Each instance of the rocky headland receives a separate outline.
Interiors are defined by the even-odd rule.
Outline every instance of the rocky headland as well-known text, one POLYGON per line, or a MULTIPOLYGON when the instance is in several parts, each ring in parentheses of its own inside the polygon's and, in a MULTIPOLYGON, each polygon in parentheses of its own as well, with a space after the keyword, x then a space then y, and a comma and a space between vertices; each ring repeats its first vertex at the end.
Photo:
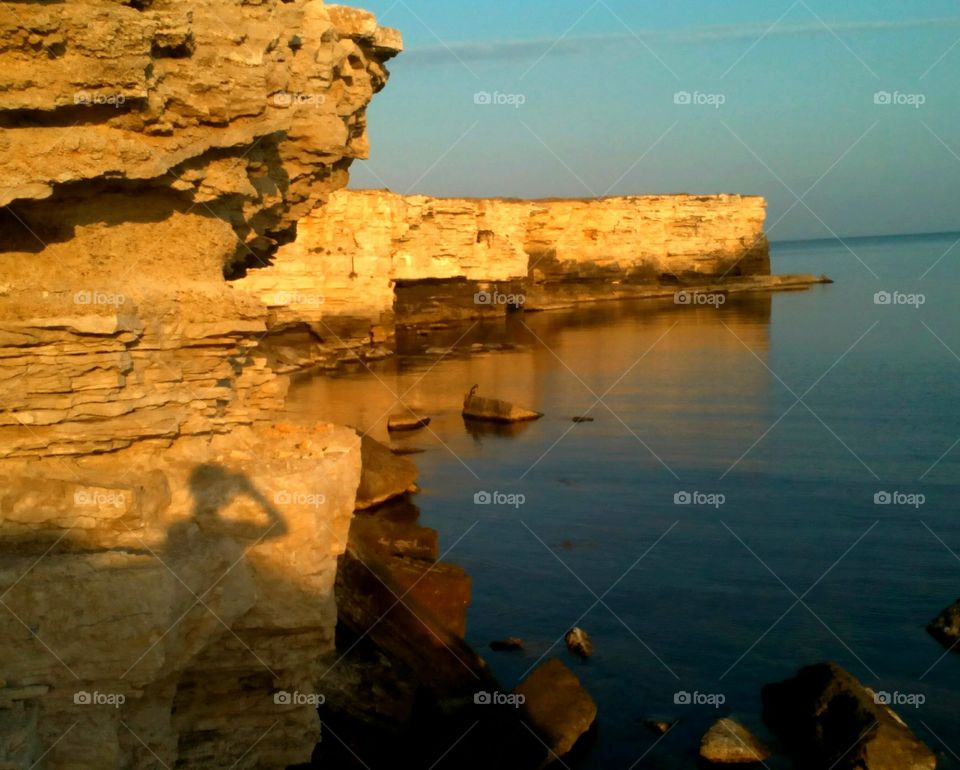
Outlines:
MULTIPOLYGON (((366 107, 388 79, 385 63, 402 49, 401 35, 362 10, 311 0, 69 0, 0 4, 0 527, 0 642, 0 765, 6 768, 283 768, 311 762, 330 719, 346 738, 416 724, 402 746, 427 753, 450 745, 481 707, 491 717, 450 757, 469 765, 534 767, 572 748, 598 717, 596 706, 567 667, 550 661, 513 692, 503 692, 482 659, 463 642, 471 582, 459 567, 439 562, 436 532, 420 526, 402 496, 415 487, 416 467, 344 426, 289 424, 279 418, 291 369, 389 355, 397 328, 601 300, 803 287, 819 279, 808 276, 771 277, 762 198, 738 196, 637 196, 590 200, 447 200, 345 189, 351 161, 367 156, 366 107), (504 696, 505 710, 489 710, 479 693, 504 696)), ((384 742, 385 760, 395 760, 397 748, 384 742)))

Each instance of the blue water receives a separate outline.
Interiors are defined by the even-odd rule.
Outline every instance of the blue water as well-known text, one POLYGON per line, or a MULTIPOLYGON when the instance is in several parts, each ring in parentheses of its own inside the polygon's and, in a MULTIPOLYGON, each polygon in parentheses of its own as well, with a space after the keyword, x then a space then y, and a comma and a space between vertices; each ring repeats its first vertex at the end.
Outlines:
MULTIPOLYGON (((400 393, 406 403, 434 417, 431 429, 404 440, 427 451, 414 457, 421 471, 421 523, 439 529, 444 559, 462 564, 474 579, 467 640, 483 651, 490 640, 515 635, 526 640, 525 652, 484 654, 503 683, 511 687, 545 656, 559 656, 572 666, 599 705, 599 734, 583 768, 693 768, 700 736, 718 716, 733 715, 769 741, 760 717, 760 687, 814 661, 833 659, 875 690, 925 695, 924 705, 897 709, 917 735, 939 754, 941 768, 960 768, 960 654, 949 654, 923 630, 927 622, 960 595, 960 393, 956 386, 960 373, 960 246, 955 235, 773 245, 774 272, 827 273, 837 283, 805 291, 733 297, 722 308, 679 308, 664 302, 605 303, 566 313, 533 314, 402 341, 412 347, 506 339, 519 347, 503 352, 437 358, 416 354, 375 369, 300 383, 291 396, 291 409, 358 426, 385 440, 385 419, 400 393), (511 434, 471 434, 458 414, 462 395, 475 382, 481 391, 542 410, 548 416, 511 434), (597 652, 587 664, 569 657, 561 638, 573 623, 589 631, 597 652), (877 291, 923 294, 923 305, 875 305, 877 291), (525 496, 522 505, 476 505, 473 494, 484 491, 525 496), (723 706, 675 704, 675 692, 723 695, 723 706), (874 504, 879 491, 926 497, 920 506, 874 504), (678 492, 725 496, 720 506, 674 504, 678 492), (641 723, 650 717, 682 721, 661 741, 641 723), (570 417, 587 413, 600 395, 593 422, 573 426, 570 417)), ((767 763, 772 769, 790 766, 781 757, 767 763)))

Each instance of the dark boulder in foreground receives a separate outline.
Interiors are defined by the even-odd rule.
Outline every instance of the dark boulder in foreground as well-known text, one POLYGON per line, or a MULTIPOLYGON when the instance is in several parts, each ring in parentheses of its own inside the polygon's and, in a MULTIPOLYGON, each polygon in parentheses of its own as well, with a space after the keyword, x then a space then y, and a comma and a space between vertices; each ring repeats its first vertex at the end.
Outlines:
POLYGON ((395 454, 387 447, 368 436, 363 435, 361 439, 361 480, 357 491, 355 507, 359 510, 366 509, 408 492, 416 491, 417 467, 413 462, 395 454))
POLYGON ((952 605, 943 610, 927 627, 927 631, 935 638, 947 647, 960 650, 957 646, 960 641, 960 599, 952 605))
POLYGON ((540 735, 554 756, 560 758, 569 753, 577 742, 594 724, 597 713, 596 705, 577 677, 564 663, 557 659, 551 659, 540 665, 517 686, 516 693, 524 696, 524 708, 530 724, 540 735))
POLYGON ((937 766, 933 752, 915 736, 899 716, 889 707, 879 704, 875 693, 834 663, 820 663, 800 669, 795 678, 763 687, 764 720, 770 727, 798 757, 801 767, 841 770, 932 770, 937 766))
POLYGON ((505 423, 524 422, 538 419, 542 417, 542 413, 516 406, 509 402, 484 397, 476 395, 477 386, 475 385, 465 397, 462 415, 466 418, 474 420, 505 423))
POLYGON ((730 718, 722 718, 715 723, 703 737, 700 747, 700 757, 713 764, 745 764, 763 762, 771 756, 770 750, 742 725, 730 718))

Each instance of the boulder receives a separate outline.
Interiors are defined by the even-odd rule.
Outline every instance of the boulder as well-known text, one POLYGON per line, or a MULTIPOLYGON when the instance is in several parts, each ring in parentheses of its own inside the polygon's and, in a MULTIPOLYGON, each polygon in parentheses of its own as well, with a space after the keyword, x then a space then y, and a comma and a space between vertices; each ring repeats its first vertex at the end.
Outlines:
POLYGON ((368 436, 361 436, 361 447, 362 468, 360 482, 357 492, 355 508, 359 510, 367 509, 408 492, 416 492, 417 468, 413 462, 395 454, 387 447, 368 436))
POLYGON ((593 726, 597 713, 596 705, 573 672, 558 659, 551 659, 540 665, 521 682, 515 692, 524 696, 526 713, 532 726, 540 735, 555 757, 562 757, 570 751, 581 737, 593 726))
POLYGON ((960 599, 942 611, 927 627, 927 631, 935 638, 947 647, 954 649, 960 639, 960 599))
POLYGON ((476 395, 477 386, 475 385, 465 397, 462 415, 466 418, 474 420, 505 423, 525 422, 541 418, 543 414, 539 412, 516 406, 509 402, 476 395))
POLYGON ((800 669, 795 678, 763 687, 764 720, 805 765, 843 770, 932 770, 937 766, 933 752, 913 734, 902 719, 890 708, 879 703, 876 694, 835 663, 820 663, 800 669))
POLYGON ((722 718, 715 723, 702 738, 700 748, 700 755, 704 760, 716 764, 741 764, 763 762, 771 756, 770 750, 742 725, 730 718, 722 718))
POLYGON ((567 632, 564 638, 569 651, 578 656, 585 659, 591 657, 593 653, 593 646, 589 637, 585 631, 578 627, 574 627, 567 632))

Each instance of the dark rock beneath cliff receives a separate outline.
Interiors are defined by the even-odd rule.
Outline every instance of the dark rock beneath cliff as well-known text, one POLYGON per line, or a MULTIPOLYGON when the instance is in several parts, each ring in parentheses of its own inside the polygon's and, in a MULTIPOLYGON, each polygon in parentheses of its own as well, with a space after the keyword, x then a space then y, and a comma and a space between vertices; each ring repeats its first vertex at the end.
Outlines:
POLYGON ((551 659, 540 665, 519 684, 515 692, 525 697, 524 708, 532 726, 540 735, 554 756, 560 758, 569 753, 578 741, 594 724, 597 713, 596 705, 573 672, 558 659, 551 659))
POLYGON ((956 650, 960 639, 960 599, 952 605, 943 610, 927 627, 927 631, 940 642, 951 649, 956 650))
POLYGON ((593 645, 589 637, 585 631, 578 627, 574 627, 567 632, 564 638, 567 646, 570 652, 584 659, 591 657, 593 653, 593 645))
POLYGON ((539 419, 544 414, 532 410, 516 406, 509 402, 476 395, 477 385, 465 396, 462 415, 466 418, 473 420, 506 423, 524 422, 539 419))
POLYGON ((722 718, 715 723, 702 738, 700 748, 700 757, 713 764, 744 764, 764 762, 771 756, 770 750, 742 725, 730 718, 722 718))
POLYGON ((800 669, 795 678, 763 687, 764 720, 798 756, 802 766, 827 767, 837 770, 932 770, 936 767, 936 758, 929 748, 916 738, 900 717, 891 708, 879 704, 874 693, 835 663, 820 663, 800 669))
POLYGON ((390 449, 365 434, 361 439, 362 470, 360 483, 358 488, 355 507, 359 510, 367 509, 408 492, 416 491, 417 468, 411 461, 395 455, 390 449))

